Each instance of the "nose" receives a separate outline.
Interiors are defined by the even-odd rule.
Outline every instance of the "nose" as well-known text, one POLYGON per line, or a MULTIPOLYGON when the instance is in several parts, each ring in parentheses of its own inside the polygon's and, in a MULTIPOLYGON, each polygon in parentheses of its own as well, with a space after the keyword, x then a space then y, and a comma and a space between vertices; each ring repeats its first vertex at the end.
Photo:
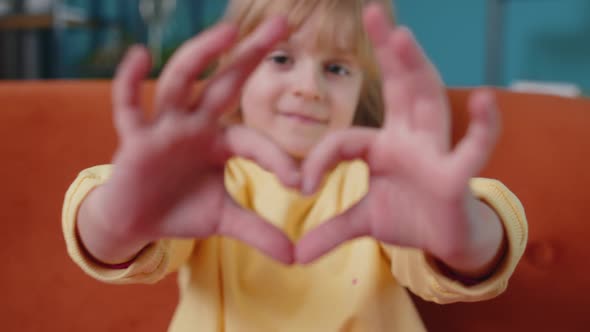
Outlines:
POLYGON ((307 66, 307 68, 300 68, 298 75, 295 75, 294 88, 293 92, 296 97, 301 98, 308 101, 314 101, 318 102, 324 100, 323 84, 324 84, 322 76, 320 71, 314 68, 310 68, 313 66, 307 66))

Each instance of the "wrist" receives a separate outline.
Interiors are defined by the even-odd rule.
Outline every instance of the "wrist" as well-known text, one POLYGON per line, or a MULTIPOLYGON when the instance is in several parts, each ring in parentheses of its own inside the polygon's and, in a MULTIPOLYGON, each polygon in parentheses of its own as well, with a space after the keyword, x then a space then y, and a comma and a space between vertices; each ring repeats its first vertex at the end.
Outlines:
POLYGON ((464 269, 451 267, 451 266, 440 259, 434 257, 428 258, 431 262, 441 273, 447 277, 458 281, 465 285, 469 286, 477 284, 491 277, 499 268, 504 259, 507 252, 507 242, 504 241, 495 258, 487 264, 473 269, 464 269))
POLYGON ((459 241, 452 252, 448 255, 438 256, 439 263, 444 264, 452 275, 478 280, 484 279, 496 270, 506 251, 507 247, 507 241, 502 223, 495 211, 486 204, 472 197, 468 205, 468 222, 470 231, 463 242, 459 241))
POLYGON ((151 241, 134 235, 120 226, 114 223, 114 218, 110 217, 106 214, 101 201, 104 194, 104 186, 100 186, 91 191, 81 205, 78 213, 76 225, 76 234, 82 247, 89 258, 104 265, 114 266, 128 263, 136 258, 142 250, 148 246, 151 241))
POLYGON ((76 236, 80 244, 80 248, 83 252, 84 256, 95 264, 101 267, 109 269, 125 269, 129 267, 141 254, 151 246, 151 243, 147 245, 137 252, 135 255, 128 259, 123 259, 119 260, 110 258, 111 259, 99 259, 87 249, 80 237, 79 233, 76 229, 76 236), (106 261, 111 261, 110 263, 106 261))

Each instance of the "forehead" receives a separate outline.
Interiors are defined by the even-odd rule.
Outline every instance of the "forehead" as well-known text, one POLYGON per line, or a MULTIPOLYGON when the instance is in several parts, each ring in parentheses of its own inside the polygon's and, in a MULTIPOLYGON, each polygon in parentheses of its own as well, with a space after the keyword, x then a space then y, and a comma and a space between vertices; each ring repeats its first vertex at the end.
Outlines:
POLYGON ((254 0, 250 1, 240 0, 233 0, 227 13, 229 19, 237 21, 243 36, 252 32, 256 26, 269 17, 281 15, 286 17, 290 25, 293 39, 302 42, 297 38, 306 39, 305 42, 314 42, 319 49, 345 50, 351 53, 358 53, 363 48, 367 46, 367 40, 362 21, 362 1, 356 0, 254 0))
POLYGON ((344 21, 338 24, 324 16, 319 12, 316 12, 301 22, 292 25, 292 32, 289 38, 289 42, 298 45, 310 47, 316 50, 335 52, 341 52, 349 54, 356 54, 359 50, 359 45, 362 41, 354 32, 351 21, 344 21))

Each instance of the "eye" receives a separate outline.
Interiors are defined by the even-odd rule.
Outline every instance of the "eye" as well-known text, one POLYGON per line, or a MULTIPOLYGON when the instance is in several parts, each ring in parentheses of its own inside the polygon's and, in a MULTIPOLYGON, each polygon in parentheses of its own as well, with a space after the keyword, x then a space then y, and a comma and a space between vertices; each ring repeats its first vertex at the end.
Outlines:
POLYGON ((292 63, 293 59, 288 55, 284 53, 272 53, 268 58, 268 60, 279 65, 288 65, 292 63))
POLYGON ((330 73, 341 76, 348 76, 351 74, 350 70, 345 67, 345 66, 338 64, 329 64, 326 66, 326 70, 330 73))

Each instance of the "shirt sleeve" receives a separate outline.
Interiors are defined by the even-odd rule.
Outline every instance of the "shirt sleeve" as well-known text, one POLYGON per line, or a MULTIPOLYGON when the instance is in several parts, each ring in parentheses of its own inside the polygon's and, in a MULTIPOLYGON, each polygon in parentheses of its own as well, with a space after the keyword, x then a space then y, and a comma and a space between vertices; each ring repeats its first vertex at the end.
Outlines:
POLYGON ((394 276, 401 285, 406 287, 415 294, 426 300, 438 303, 469 302, 485 300, 492 298, 500 294, 507 288, 508 282, 525 250, 528 234, 528 227, 524 209, 517 197, 499 181, 490 179, 475 178, 470 181, 471 189, 475 196, 493 208, 503 223, 507 245, 506 253, 496 269, 489 277, 473 285, 466 285, 447 276, 427 254, 417 249, 383 245, 384 250, 391 262, 391 269, 394 276))
POLYGON ((107 181, 112 172, 112 165, 102 165, 89 168, 81 172, 68 189, 65 196, 62 212, 62 229, 68 254, 74 262, 86 273, 97 280, 109 283, 121 284, 132 283, 154 283, 164 278, 168 273, 176 271, 180 265, 184 264, 192 252, 195 244, 195 240, 164 239, 150 245, 137 256, 128 267, 120 269, 110 268, 97 262, 87 255, 77 235, 76 222, 79 208, 83 201, 92 190, 107 181))

